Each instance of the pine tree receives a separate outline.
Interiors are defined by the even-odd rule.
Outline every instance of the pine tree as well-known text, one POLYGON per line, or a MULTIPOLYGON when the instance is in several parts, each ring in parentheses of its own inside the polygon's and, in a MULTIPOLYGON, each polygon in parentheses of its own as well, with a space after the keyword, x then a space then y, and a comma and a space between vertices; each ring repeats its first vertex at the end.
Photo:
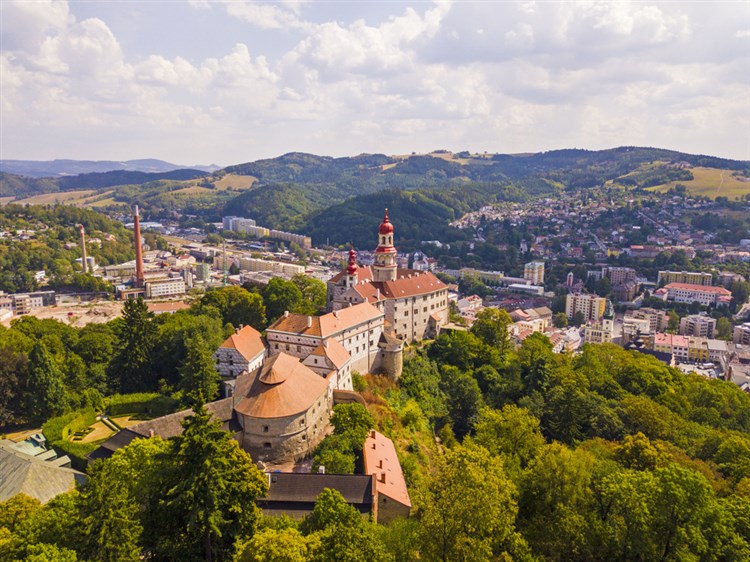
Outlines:
POLYGON ((119 345, 115 354, 110 363, 108 371, 111 385, 115 389, 125 393, 154 390, 156 386, 151 365, 152 353, 156 342, 157 328, 153 322, 153 314, 149 312, 145 301, 140 297, 135 300, 129 300, 125 302, 122 320, 118 330, 119 345))
POLYGON ((218 392, 220 378, 215 366, 212 354, 205 341, 200 335, 197 335, 187 343, 187 356, 180 370, 181 380, 181 385, 187 405, 195 407, 200 406, 214 399, 218 392))
POLYGON ((255 504, 255 498, 266 493, 267 483, 262 473, 253 463, 249 455, 240 448, 227 431, 220 429, 219 423, 210 419, 210 414, 202 407, 198 407, 195 413, 183 422, 184 432, 175 442, 172 474, 168 477, 169 485, 163 503, 165 512, 162 518, 163 526, 158 547, 172 559, 187 561, 214 561, 229 560, 238 540, 246 540, 252 536, 259 518, 259 509, 255 504))
POLYGON ((31 352, 29 359, 29 376, 28 383, 30 411, 37 420, 42 421, 60 415, 65 412, 68 407, 68 400, 63 380, 63 374, 54 362, 46 346, 41 342, 37 342, 31 352))

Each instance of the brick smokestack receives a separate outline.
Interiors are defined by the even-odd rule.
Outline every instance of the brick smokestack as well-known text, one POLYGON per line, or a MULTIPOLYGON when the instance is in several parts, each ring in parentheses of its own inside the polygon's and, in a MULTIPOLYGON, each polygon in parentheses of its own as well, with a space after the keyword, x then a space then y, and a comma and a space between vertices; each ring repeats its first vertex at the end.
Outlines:
POLYGON ((140 228, 140 224, 138 206, 136 205, 134 209, 134 228, 135 242, 136 264, 136 276, 135 283, 136 287, 143 287, 144 285, 143 258, 142 260, 142 246, 140 228))
POLYGON ((86 251, 85 234, 85 227, 81 224, 79 225, 81 242, 82 254, 82 269, 83 273, 88 273, 87 255, 86 251))

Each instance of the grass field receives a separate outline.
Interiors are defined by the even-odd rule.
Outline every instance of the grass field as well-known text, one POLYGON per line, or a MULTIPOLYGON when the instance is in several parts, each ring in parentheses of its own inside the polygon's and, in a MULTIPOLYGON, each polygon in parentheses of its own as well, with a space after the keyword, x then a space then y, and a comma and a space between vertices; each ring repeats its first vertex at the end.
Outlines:
POLYGON ((231 174, 227 174, 220 180, 214 183, 216 189, 222 191, 231 187, 237 190, 243 190, 251 188, 257 180, 257 178, 253 176, 231 174))
POLYGON ((73 205, 79 205, 85 202, 86 199, 93 195, 97 194, 97 190, 78 190, 74 191, 59 192, 36 195, 15 201, 15 203, 23 205, 49 205, 57 203, 61 203, 73 205))
POLYGON ((727 197, 731 200, 750 193, 750 181, 743 181, 732 175, 732 171, 713 168, 696 167, 691 169, 694 179, 688 181, 684 180, 676 181, 648 188, 649 191, 665 192, 679 183, 686 186, 690 194, 715 198, 721 196, 727 197))

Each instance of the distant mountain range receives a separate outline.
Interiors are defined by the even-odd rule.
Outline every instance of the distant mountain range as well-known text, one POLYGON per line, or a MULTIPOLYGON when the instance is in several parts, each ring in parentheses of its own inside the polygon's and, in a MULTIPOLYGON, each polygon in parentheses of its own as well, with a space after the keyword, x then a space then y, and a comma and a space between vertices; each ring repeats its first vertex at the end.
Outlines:
POLYGON ((218 170, 220 166, 212 165, 195 165, 189 166, 173 164, 165 161, 154 159, 142 159, 123 161, 93 161, 61 159, 49 161, 12 160, 0 160, 0 172, 37 178, 69 176, 92 173, 102 173, 112 171, 133 171, 149 173, 164 173, 182 169, 189 169, 210 172, 218 170))

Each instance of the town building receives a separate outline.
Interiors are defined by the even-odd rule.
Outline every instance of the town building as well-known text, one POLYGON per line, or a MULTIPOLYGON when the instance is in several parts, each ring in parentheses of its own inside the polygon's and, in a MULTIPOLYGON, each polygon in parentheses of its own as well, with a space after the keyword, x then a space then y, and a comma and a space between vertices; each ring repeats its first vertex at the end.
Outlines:
POLYGON ((746 345, 750 345, 750 322, 748 322, 734 327, 733 332, 733 343, 737 344, 746 345))
POLYGON ((545 262, 541 261, 535 261, 525 264, 523 278, 529 280, 532 285, 540 286, 544 284, 545 262))
POLYGON ((329 313, 322 316, 313 316, 294 314, 286 312, 265 331, 270 353, 286 352, 303 360, 320 347, 330 340, 336 340, 351 357, 351 368, 363 373, 383 371, 394 379, 400 376, 402 363, 402 345, 400 341, 385 334, 385 316, 383 312, 368 302, 361 302, 329 313))
POLYGON ((611 302, 606 300, 605 310, 601 318, 587 324, 584 330, 584 343, 594 343, 598 344, 605 343, 611 343, 615 337, 614 328, 614 324, 615 314, 611 302))
POLYGON ((667 285, 673 283, 688 284, 706 286, 712 286, 713 282, 713 278, 711 273, 706 272, 670 271, 658 271, 657 284, 659 286, 667 285))
POLYGON ((145 282, 145 293, 147 298, 157 298, 171 296, 182 295, 186 293, 186 285, 184 280, 180 278, 170 278, 166 279, 157 279, 145 282))
POLYGON ((731 300, 731 292, 723 287, 715 287, 696 284, 678 283, 669 283, 664 288, 667 292, 667 300, 680 303, 690 303, 697 302, 704 306, 717 306, 728 305, 731 300))
POLYGON ((365 474, 373 475, 375 484, 376 520, 385 524, 399 517, 409 517, 412 506, 404 477, 393 441, 373 429, 368 434, 363 447, 363 461, 365 474))
POLYGON ((214 354, 217 370, 223 379, 234 379, 244 371, 250 372, 260 367, 266 355, 266 345, 259 331, 250 326, 241 326, 221 344, 214 354))
POLYGON ((644 319, 648 321, 649 328, 649 332, 653 334, 657 332, 661 332, 666 331, 669 321, 669 316, 664 311, 651 308, 645 307, 639 309, 627 311, 625 315, 625 322, 627 322, 629 318, 640 319, 644 319))
POLYGON ((697 314, 695 315, 691 315, 681 318, 679 326, 679 335, 698 336, 706 338, 713 338, 716 330, 716 320, 705 314, 697 314))
POLYGON ((629 282, 636 282, 636 273, 635 269, 627 267, 612 267, 606 266, 602 268, 602 276, 606 277, 610 282, 612 286, 622 285, 629 282))
POLYGON ((566 297, 566 316, 571 319, 579 312, 583 313, 585 321, 597 321, 602 317, 605 311, 607 299, 594 294, 568 294, 566 297))
POLYGON ((58 458, 54 450, 41 448, 38 452, 35 447, 23 449, 17 444, 10 441, 0 439, 0 503, 20 494, 24 494, 44 504, 58 495, 75 489, 77 485, 85 482, 86 476, 79 471, 69 468, 70 460, 67 456, 58 458))
POLYGON ((378 231, 378 241, 373 266, 358 267, 354 250, 350 251, 347 268, 329 280, 327 286, 329 309, 334 311, 361 303, 370 303, 384 314, 385 323, 389 326, 389 334, 408 342, 416 341, 435 336, 448 321, 448 287, 432 273, 397 267, 396 258, 397 252, 394 246, 394 228, 386 212, 378 231))

